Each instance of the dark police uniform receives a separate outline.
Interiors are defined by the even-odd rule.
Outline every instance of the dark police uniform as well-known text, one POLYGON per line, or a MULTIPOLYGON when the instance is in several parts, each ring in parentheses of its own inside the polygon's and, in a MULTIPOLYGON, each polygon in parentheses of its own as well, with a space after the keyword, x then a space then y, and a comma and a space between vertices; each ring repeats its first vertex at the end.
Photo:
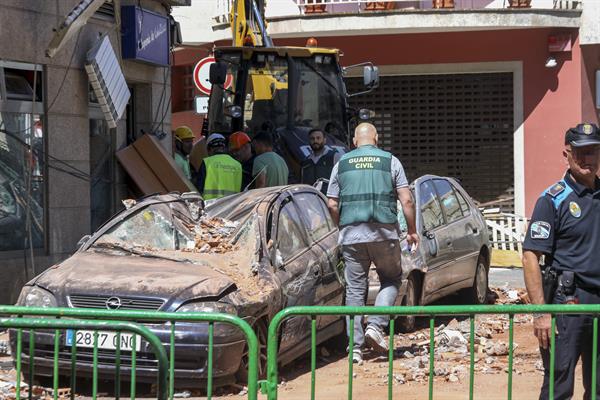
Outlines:
MULTIPOLYGON (((544 191, 535 206, 523 246, 524 250, 538 251, 545 255, 545 266, 554 268, 560 273, 571 270, 575 275, 575 291, 573 301, 583 304, 600 304, 600 180, 596 177, 596 188, 592 190, 576 182, 567 170, 564 178, 544 191)), ((583 381, 586 393, 584 398, 590 399, 592 359, 592 329, 593 317, 584 315, 558 315, 555 320, 557 325, 554 399, 571 399, 573 392, 575 367, 580 356, 582 357, 583 373, 583 381)), ((583 124, 567 132, 565 141, 576 147, 600 143, 600 134, 594 125, 583 124)), ((545 350, 540 348, 545 372, 540 399, 549 399, 549 349, 545 350)), ((553 303, 562 304, 573 298, 567 298, 567 292, 561 282, 556 291, 553 303)), ((597 386, 600 391, 600 378, 597 386)))

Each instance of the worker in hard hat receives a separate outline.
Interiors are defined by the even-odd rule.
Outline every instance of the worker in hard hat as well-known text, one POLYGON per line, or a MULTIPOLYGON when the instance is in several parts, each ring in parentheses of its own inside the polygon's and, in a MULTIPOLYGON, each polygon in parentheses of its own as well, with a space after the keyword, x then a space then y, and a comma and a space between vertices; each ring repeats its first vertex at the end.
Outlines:
POLYGON ((253 164, 255 156, 252 150, 251 139, 247 134, 241 131, 238 131, 229 136, 229 153, 242 165, 242 190, 249 189, 252 181, 252 174, 253 164))
POLYGON ((192 131, 189 127, 185 126, 180 126, 174 131, 175 137, 175 152, 174 156, 175 162, 182 172, 183 172, 187 179, 191 179, 190 164, 189 166, 188 156, 192 149, 194 139, 194 135, 192 131))
POLYGON ((197 186, 204 199, 208 200, 220 198, 228 195, 240 192, 242 180, 242 168, 240 163, 233 158, 226 152, 227 142, 225 137, 218 133, 213 133, 206 139, 208 153, 208 157, 203 160, 198 173, 197 186))

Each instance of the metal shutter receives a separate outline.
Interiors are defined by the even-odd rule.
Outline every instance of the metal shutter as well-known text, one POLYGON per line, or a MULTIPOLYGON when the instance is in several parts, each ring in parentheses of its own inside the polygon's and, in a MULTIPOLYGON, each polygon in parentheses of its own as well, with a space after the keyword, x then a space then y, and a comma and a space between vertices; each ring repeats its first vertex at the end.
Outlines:
MULTIPOLYGON (((376 112, 374 123, 379 133, 380 147, 393 153, 400 159, 410 181, 424 174, 433 174, 458 178, 469 193, 476 200, 483 203, 513 196, 513 73, 474 73, 469 74, 381 76, 379 88, 368 94, 350 98, 350 106, 357 108, 370 108, 376 112)), ((362 78, 348 78, 346 82, 349 93, 360 91, 363 87, 362 78)), ((506 211, 513 210, 512 197, 506 204, 506 211)))

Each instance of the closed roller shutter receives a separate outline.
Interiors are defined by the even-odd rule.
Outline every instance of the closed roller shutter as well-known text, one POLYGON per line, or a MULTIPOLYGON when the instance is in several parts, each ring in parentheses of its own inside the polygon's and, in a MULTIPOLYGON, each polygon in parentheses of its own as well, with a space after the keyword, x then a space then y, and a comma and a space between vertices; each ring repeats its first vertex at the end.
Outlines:
MULTIPOLYGON (((367 107, 377 112, 374 121, 380 137, 380 146, 396 155, 402 162, 410 181, 424 174, 433 174, 458 178, 471 196, 479 202, 483 203, 513 196, 513 73, 480 73, 474 74, 424 75, 412 76, 381 76, 379 88, 368 94, 356 96, 350 99, 350 106, 357 108, 367 107)), ((347 88, 350 93, 360 91, 363 87, 362 78, 347 78, 347 88)), ((504 203, 507 211, 513 208, 512 198, 504 203)))

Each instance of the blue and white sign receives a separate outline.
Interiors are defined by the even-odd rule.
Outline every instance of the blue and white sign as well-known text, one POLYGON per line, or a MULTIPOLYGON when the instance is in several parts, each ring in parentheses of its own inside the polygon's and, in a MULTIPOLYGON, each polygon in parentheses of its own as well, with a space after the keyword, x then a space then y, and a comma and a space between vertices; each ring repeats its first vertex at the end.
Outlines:
POLYGON ((122 55, 123 59, 131 59, 164 66, 169 66, 169 49, 170 45, 169 36, 170 33, 168 17, 134 6, 121 6, 122 24, 122 55))

